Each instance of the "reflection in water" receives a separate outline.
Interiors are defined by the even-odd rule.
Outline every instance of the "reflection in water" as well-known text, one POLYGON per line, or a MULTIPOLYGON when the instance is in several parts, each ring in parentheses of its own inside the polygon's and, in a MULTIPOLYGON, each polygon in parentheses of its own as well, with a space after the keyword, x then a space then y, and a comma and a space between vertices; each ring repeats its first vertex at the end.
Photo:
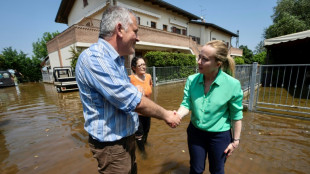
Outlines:
MULTIPOLYGON (((97 173, 96 168, 97 162, 93 159, 87 144, 87 134, 83 128, 84 119, 78 92, 57 93, 53 85, 38 83, 21 84, 17 87, 0 88, 0 172, 9 174, 24 173, 97 173)), ((254 173, 258 174, 273 173, 293 173, 300 174, 310 172, 310 121, 284 118, 268 115, 245 112, 241 144, 236 152, 228 160, 226 166, 226 173, 254 173)), ((189 159, 186 138, 186 129, 191 117, 187 116, 182 121, 181 125, 175 129, 170 128, 162 121, 153 118, 148 142, 146 146, 147 156, 145 160, 141 155, 137 150, 138 171, 143 174, 174 173, 180 174, 188 173, 189 159)), ((177 109, 183 97, 184 82, 176 84, 164 85, 153 88, 153 98, 155 102, 168 109, 177 109)))

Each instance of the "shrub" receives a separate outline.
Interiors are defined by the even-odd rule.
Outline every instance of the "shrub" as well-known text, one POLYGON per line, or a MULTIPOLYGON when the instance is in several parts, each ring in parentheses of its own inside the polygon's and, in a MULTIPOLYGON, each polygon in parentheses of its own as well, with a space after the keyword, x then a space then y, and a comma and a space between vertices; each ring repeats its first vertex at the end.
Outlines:
POLYGON ((157 51, 149 51, 151 52, 147 52, 144 57, 147 61, 147 66, 163 67, 172 66, 195 66, 196 64, 196 59, 195 55, 180 53, 163 52, 157 51))
POLYGON ((236 64, 245 64, 245 62, 243 58, 241 57, 235 57, 234 59, 236 64))

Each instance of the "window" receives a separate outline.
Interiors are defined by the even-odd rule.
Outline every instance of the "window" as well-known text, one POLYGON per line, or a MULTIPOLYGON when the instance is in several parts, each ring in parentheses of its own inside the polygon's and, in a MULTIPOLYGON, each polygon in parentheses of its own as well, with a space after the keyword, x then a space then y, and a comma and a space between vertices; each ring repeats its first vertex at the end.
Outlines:
POLYGON ((83 0, 83 4, 85 8, 88 4, 88 0, 83 0))
POLYGON ((181 29, 180 29, 176 27, 171 27, 171 32, 179 34, 181 34, 181 29))
POLYGON ((176 31, 176 27, 171 27, 171 32, 175 33, 176 31))
POLYGON ((86 25, 87 26, 92 26, 91 22, 87 22, 86 25))
POLYGON ((138 25, 140 25, 140 17, 137 17, 138 21, 138 25))
POLYGON ((198 44, 200 44, 200 38, 195 36, 189 35, 192 39, 194 41, 198 44))
POLYGON ((196 41, 199 45, 200 43, 200 38, 198 37, 197 36, 196 41))
POLYGON ((186 29, 182 29, 182 35, 187 35, 187 30, 186 29))
POLYGON ((167 25, 163 25, 163 30, 166 31, 167 31, 167 25))
POLYGON ((151 28, 156 28, 156 22, 151 21, 151 28))

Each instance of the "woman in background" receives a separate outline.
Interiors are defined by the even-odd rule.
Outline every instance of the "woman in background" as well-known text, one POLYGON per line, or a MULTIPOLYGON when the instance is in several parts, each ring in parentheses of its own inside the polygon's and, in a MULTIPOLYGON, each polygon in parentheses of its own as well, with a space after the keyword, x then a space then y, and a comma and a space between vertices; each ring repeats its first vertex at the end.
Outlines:
MULTIPOLYGON (((146 65, 144 59, 141 57, 134 57, 131 62, 131 68, 134 74, 130 75, 130 80, 133 85, 137 87, 140 92, 145 96, 151 99, 152 89, 152 85, 153 85, 151 77, 151 75, 146 73, 146 65)), ((135 135, 136 135, 136 141, 139 149, 143 152, 145 151, 145 147, 144 146, 147 141, 148 134, 150 129, 151 119, 152 118, 145 116, 141 116, 143 115, 139 114, 139 126, 137 131, 135 135)))

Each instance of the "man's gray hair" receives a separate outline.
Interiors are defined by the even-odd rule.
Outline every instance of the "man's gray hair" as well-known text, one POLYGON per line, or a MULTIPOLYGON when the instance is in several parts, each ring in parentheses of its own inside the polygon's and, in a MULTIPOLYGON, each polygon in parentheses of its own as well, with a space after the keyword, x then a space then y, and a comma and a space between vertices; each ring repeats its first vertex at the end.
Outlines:
POLYGON ((116 23, 121 23, 123 28, 127 31, 129 25, 133 23, 131 16, 132 15, 136 17, 134 13, 130 10, 126 8, 117 6, 110 6, 109 8, 104 11, 102 17, 100 25, 99 38, 105 39, 108 38, 112 37, 115 31, 115 26, 118 24, 116 23))

